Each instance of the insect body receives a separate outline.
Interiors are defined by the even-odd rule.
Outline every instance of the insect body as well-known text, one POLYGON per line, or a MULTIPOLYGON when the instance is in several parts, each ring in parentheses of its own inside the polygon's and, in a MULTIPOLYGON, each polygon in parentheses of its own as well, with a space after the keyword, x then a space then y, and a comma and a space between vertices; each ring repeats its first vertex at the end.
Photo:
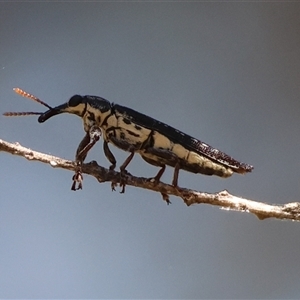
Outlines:
MULTIPOLYGON (((132 159, 135 153, 139 153, 144 160, 150 164, 161 168, 154 178, 155 183, 159 181, 167 165, 174 168, 174 172, 172 184, 177 187, 179 170, 183 169, 190 172, 208 175, 216 175, 225 178, 231 176, 234 172, 242 174, 249 172, 254 168, 250 165, 239 162, 226 154, 170 126, 129 108, 116 104, 111 103, 103 98, 95 96, 84 96, 76 95, 70 98, 68 102, 53 108, 43 102, 37 98, 20 90, 16 92, 37 101, 50 109, 43 113, 34 113, 35 114, 40 114, 38 121, 41 123, 58 114, 65 113, 69 113, 77 115, 83 119, 83 124, 86 134, 79 146, 76 153, 76 161, 78 166, 78 170, 74 176, 72 189, 76 190, 76 182, 80 182, 78 188, 82 187, 81 183, 82 177, 80 167, 90 149, 99 139, 102 135, 104 140, 103 147, 104 152, 111 164, 110 169, 113 170, 116 166, 116 160, 108 145, 110 143, 121 149, 131 153, 120 167, 121 175, 127 174, 126 168, 132 159)), ((33 114, 33 113, 5 113, 8 115, 16 115, 33 114)), ((125 184, 123 184, 123 193, 124 189, 125 184)))

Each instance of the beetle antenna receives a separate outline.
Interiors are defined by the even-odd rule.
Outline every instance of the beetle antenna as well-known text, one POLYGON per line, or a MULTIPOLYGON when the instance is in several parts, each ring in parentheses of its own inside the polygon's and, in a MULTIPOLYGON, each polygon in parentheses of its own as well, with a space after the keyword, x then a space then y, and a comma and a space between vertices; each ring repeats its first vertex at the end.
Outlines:
POLYGON ((40 115, 44 113, 38 112, 6 112, 2 114, 5 116, 20 116, 35 115, 40 115))
MULTIPOLYGON (((33 95, 28 93, 23 90, 19 88, 14 88, 13 90, 18 94, 24 97, 28 98, 37 102, 45 106, 50 109, 51 109, 53 108, 46 103, 41 100, 33 95)), ((40 114, 38 113, 29 113, 32 114, 40 114)))

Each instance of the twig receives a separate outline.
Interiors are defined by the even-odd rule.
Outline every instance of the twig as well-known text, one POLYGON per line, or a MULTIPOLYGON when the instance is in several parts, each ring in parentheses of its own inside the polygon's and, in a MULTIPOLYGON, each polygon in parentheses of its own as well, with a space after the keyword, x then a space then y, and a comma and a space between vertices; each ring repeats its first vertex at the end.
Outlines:
MULTIPOLYGON (((242 198, 229 194, 226 190, 216 193, 206 193, 184 188, 175 188, 171 185, 166 184, 162 182, 155 184, 149 179, 141 177, 137 177, 130 175, 126 175, 125 180, 127 185, 133 186, 150 190, 161 193, 164 200, 169 201, 169 195, 180 196, 187 206, 194 204, 198 204, 202 203, 219 206, 224 209, 252 213, 256 215, 261 220, 268 218, 287 219, 300 221, 300 203, 296 202, 280 205, 272 205, 242 198)), ((74 162, 35 151, 22 146, 18 143, 10 143, 0 139, 0 151, 6 152, 24 157, 29 160, 36 160, 41 162, 50 164, 53 168, 60 168, 75 171, 75 166, 74 162)), ((114 184, 120 183, 121 179, 119 172, 109 170, 100 166, 94 161, 82 165, 82 169, 83 173, 93 176, 100 182, 110 181, 114 184)))

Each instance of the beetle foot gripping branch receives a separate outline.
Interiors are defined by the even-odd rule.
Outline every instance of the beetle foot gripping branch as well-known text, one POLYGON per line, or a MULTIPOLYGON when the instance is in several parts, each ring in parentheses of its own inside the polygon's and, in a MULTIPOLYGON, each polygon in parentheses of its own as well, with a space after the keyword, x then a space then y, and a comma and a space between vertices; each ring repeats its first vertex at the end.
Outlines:
MULTIPOLYGON (((126 170, 120 172, 120 181, 119 185, 121 189, 120 193, 125 193, 125 188, 127 184, 127 176, 131 176, 131 174, 126 170)), ((111 189, 112 191, 116 191, 116 187, 118 186, 118 182, 112 181, 111 184, 111 189)))
POLYGON ((73 182, 71 189, 71 190, 75 191, 81 189, 82 189, 83 175, 82 177, 81 166, 80 169, 76 170, 75 173, 72 178, 73 182), (76 185, 78 182, 78 187, 76 187, 76 185))
POLYGON ((125 189, 127 182, 127 176, 131 176, 131 174, 126 170, 124 170, 120 172, 120 186, 121 190, 120 193, 125 193, 125 189))
POLYGON ((162 197, 163 199, 167 204, 168 205, 172 204, 170 200, 169 199, 169 195, 165 193, 161 192, 162 197))
POLYGON ((111 187, 112 191, 116 191, 116 188, 118 185, 119 184, 113 181, 111 183, 111 187))
POLYGON ((124 175, 119 176, 121 177, 120 180, 120 184, 121 192, 120 190, 121 195, 123 193, 125 193, 126 181, 126 177, 125 179, 124 175))

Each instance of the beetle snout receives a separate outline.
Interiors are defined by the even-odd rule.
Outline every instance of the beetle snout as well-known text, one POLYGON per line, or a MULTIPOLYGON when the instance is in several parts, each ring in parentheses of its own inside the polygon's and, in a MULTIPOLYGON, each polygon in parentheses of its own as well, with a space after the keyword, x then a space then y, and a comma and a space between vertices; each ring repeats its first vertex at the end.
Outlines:
POLYGON ((51 109, 47 111, 39 116, 38 121, 39 123, 43 123, 44 122, 53 116, 66 112, 67 112, 66 110, 68 106, 67 103, 61 105, 51 109))

